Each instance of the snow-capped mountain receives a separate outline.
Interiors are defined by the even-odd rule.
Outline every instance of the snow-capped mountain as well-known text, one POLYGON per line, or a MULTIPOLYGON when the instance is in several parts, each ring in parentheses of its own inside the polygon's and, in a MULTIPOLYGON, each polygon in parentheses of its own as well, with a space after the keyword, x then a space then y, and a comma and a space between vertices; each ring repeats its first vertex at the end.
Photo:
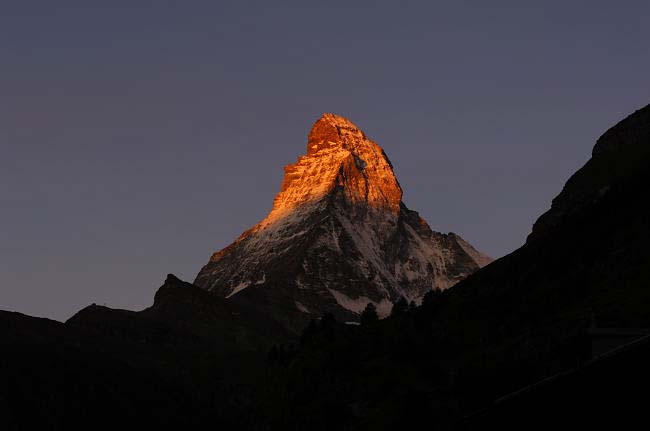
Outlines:
POLYGON ((258 224, 245 232, 233 243, 212 256, 196 277, 195 284, 225 297, 254 303, 289 324, 330 312, 340 319, 355 321, 369 302, 374 302, 381 316, 389 313, 393 303, 401 297, 418 302, 431 289, 446 289, 492 260, 454 233, 444 234, 433 231, 417 212, 409 210, 402 201, 402 190, 384 151, 346 118, 332 114, 324 114, 314 125, 308 137, 307 154, 300 157, 295 164, 286 166, 282 187, 268 216, 258 224))

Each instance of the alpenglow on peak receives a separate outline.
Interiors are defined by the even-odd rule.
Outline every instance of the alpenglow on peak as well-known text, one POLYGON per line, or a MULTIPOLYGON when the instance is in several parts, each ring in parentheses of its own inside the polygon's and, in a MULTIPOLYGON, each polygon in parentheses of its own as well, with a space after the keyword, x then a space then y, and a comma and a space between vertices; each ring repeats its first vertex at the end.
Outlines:
POLYGON ((365 137, 364 133, 351 122, 343 117, 332 114, 324 114, 311 129, 308 139, 307 154, 299 158, 295 164, 287 165, 280 193, 275 197, 273 209, 266 220, 273 220, 296 207, 316 202, 324 197, 333 193, 343 193, 350 204, 360 204, 371 207, 389 209, 393 212, 398 212, 402 195, 402 191, 386 155, 379 146, 365 137))
POLYGON ((255 226, 243 233, 235 242, 213 255, 196 277, 195 284, 225 297, 259 306, 289 326, 298 329, 304 321, 328 312, 345 321, 356 321, 368 303, 374 303, 381 314, 387 314, 395 301, 401 297, 418 302, 430 290, 447 288, 489 262, 490 258, 479 252, 457 235, 433 232, 417 212, 409 210, 402 201, 402 191, 386 153, 351 121, 341 116, 325 113, 317 120, 308 135, 307 154, 285 167, 282 186, 267 217, 255 226))

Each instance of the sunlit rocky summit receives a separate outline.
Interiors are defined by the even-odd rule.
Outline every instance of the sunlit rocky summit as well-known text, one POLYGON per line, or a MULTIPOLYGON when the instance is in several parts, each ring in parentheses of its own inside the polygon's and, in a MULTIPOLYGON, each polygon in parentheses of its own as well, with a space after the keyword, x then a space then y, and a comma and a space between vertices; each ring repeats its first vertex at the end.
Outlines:
POLYGON ((224 297, 256 305, 297 329, 304 320, 330 312, 340 319, 355 321, 369 302, 375 303, 380 315, 389 313, 393 303, 401 297, 417 302, 430 290, 448 288, 492 260, 454 233, 443 234, 433 231, 417 212, 409 210, 402 201, 402 191, 386 153, 362 131, 345 117, 325 113, 313 126, 308 136, 307 153, 286 168, 281 191, 275 198, 272 210, 264 220, 242 234, 235 242, 213 255, 196 277, 195 284, 224 297))

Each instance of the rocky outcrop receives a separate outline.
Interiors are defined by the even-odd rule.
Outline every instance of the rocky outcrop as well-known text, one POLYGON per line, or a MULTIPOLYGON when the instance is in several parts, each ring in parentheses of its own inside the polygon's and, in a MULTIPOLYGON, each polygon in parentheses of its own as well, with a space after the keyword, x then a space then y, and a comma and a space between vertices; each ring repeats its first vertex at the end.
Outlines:
POLYGON ((490 258, 479 252, 455 233, 444 234, 433 231, 417 213, 408 209, 402 201, 402 191, 386 153, 348 119, 332 114, 324 114, 314 125, 308 137, 307 154, 286 167, 282 187, 268 216, 258 224, 241 235, 233 244, 214 254, 197 276, 194 284, 225 297, 265 305, 266 310, 293 326, 302 320, 330 312, 342 319, 354 321, 369 302, 373 302, 381 314, 387 314, 395 301, 401 297, 417 302, 431 289, 446 289, 489 262, 490 258))

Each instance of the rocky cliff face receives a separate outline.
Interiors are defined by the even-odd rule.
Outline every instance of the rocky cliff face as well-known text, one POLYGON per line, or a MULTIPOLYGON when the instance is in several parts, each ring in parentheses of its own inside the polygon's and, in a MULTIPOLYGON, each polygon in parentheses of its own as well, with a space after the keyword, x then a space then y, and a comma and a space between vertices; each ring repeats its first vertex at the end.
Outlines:
POLYGON ((433 231, 417 213, 408 209, 402 201, 402 191, 385 152, 350 121, 334 114, 324 114, 314 125, 308 137, 307 153, 295 163, 286 167, 282 187, 268 216, 258 224, 241 235, 233 244, 214 254, 196 277, 195 284, 225 297, 257 303, 289 323, 330 312, 343 319, 354 321, 369 302, 373 302, 381 314, 387 314, 400 296, 418 302, 428 290, 447 288, 489 262, 490 258, 476 250, 456 234, 444 234, 433 231))

